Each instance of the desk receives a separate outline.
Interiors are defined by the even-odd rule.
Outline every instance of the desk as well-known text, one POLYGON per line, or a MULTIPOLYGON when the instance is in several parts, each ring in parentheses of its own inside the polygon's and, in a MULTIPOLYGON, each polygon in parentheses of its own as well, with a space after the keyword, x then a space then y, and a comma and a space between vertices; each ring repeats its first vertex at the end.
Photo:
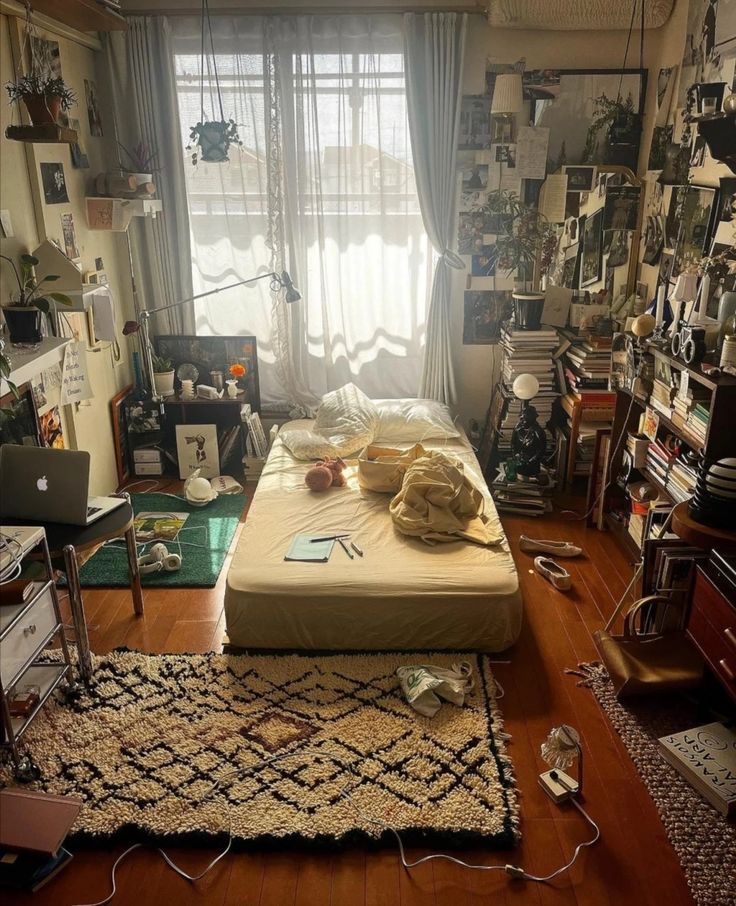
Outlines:
MULTIPOLYGON (((127 499, 125 504, 88 526, 79 526, 57 523, 44 523, 48 546, 52 563, 66 575, 77 643, 80 677, 88 684, 92 674, 92 664, 79 576, 78 553, 98 546, 108 540, 125 537, 134 610, 138 616, 144 613, 144 602, 139 571, 134 527, 134 514, 127 494, 122 494, 127 499)), ((28 520, 4 518, 4 525, 28 525, 28 520)))

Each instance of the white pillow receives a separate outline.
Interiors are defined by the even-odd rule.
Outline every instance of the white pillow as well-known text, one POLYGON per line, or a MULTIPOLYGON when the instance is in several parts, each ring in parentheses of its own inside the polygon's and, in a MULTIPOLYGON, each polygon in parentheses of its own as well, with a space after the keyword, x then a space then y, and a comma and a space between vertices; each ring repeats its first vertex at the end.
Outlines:
POLYGON ((445 404, 429 399, 390 399, 373 401, 378 411, 379 419, 375 440, 396 442, 401 441, 419 442, 431 439, 448 439, 457 438, 461 435, 454 425, 449 409, 445 404))
POLYGON ((378 422, 378 411, 370 399, 354 384, 348 383, 339 389, 325 394, 317 411, 313 429, 317 434, 321 435, 336 448, 344 449, 346 454, 361 449, 373 440, 378 422))
POLYGON ((337 447, 328 442, 324 436, 307 429, 283 429, 278 433, 283 443, 296 459, 303 460, 316 460, 346 456, 351 452, 337 447))

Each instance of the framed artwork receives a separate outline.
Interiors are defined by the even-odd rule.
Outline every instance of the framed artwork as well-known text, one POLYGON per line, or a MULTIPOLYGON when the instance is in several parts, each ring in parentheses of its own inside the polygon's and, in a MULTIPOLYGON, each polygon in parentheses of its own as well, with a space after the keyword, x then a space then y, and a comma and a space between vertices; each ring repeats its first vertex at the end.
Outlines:
POLYGON ((562 270, 562 280, 561 285, 566 288, 573 289, 577 287, 577 277, 579 269, 580 251, 580 243, 576 242, 568 247, 565 252, 565 257, 562 270))
POLYGON ((4 443, 11 443, 20 445, 39 446, 39 431, 38 420, 31 385, 27 383, 18 387, 18 399, 10 392, 0 398, 0 446, 4 443))
POLYGON ((118 482, 118 487, 122 487, 130 478, 130 447, 126 419, 125 404, 132 392, 133 386, 129 385, 113 397, 110 404, 118 482))
POLYGON ((678 193, 679 207, 675 215, 680 224, 677 241, 674 246, 675 254, 671 277, 675 278, 686 268, 695 264, 704 254, 709 245, 714 217, 716 216, 718 191, 714 188, 690 185, 684 188, 684 193, 678 193))
POLYGON ((242 364, 246 369, 246 376, 240 379, 239 384, 245 391, 245 398, 240 401, 250 403, 254 412, 260 410, 260 397, 256 338, 252 336, 201 336, 158 335, 154 341, 158 354, 172 360, 175 370, 183 363, 192 363, 199 372, 198 383, 211 384, 210 373, 214 370, 220 371, 227 376, 227 370, 230 365, 237 363, 242 364))
POLYGON ((524 95, 531 101, 531 124, 550 128, 547 168, 548 172, 555 172, 566 165, 591 164, 621 164, 636 170, 640 136, 632 133, 630 144, 613 146, 608 142, 608 126, 604 125, 597 132, 591 128, 597 116, 595 100, 604 98, 611 103, 619 97, 626 108, 642 116, 646 90, 646 70, 635 69, 614 70, 591 69, 587 70, 530 70, 523 74, 524 95))
POLYGON ((591 192, 596 184, 597 167, 593 166, 563 166, 563 173, 568 176, 567 189, 568 192, 591 192))
POLYGON ((49 163, 41 162, 40 167, 45 204, 59 204, 68 203, 69 199, 67 191, 63 165, 62 163, 49 163))
POLYGON ((639 203, 641 195, 641 190, 639 186, 611 186, 607 189, 604 208, 603 230, 620 230, 633 231, 637 229, 639 203))
POLYGON ((603 210, 600 209, 586 219, 583 229, 583 247, 581 265, 581 276, 580 283, 581 289, 602 279, 602 234, 603 210))
POLYGON ((201 476, 210 479, 216 477, 220 474, 220 468, 217 429, 214 424, 201 425, 193 424, 178 424, 176 428, 176 441, 180 478, 187 479, 196 469, 200 470, 201 476))
POLYGON ((464 311, 463 344, 468 345, 494 344, 499 342, 502 323, 510 318, 512 313, 512 297, 510 291, 494 290, 466 291, 464 295, 464 311))

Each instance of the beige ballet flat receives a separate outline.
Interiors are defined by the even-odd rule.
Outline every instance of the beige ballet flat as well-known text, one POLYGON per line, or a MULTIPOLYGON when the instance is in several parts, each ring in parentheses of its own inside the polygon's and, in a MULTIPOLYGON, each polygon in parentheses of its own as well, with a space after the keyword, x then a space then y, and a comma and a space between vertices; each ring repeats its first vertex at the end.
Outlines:
POLYGON ((522 534, 519 538, 521 550, 527 553, 532 553, 536 552, 543 553, 558 557, 573 557, 578 556, 582 553, 582 549, 569 542, 565 542, 544 540, 537 540, 529 538, 522 534))
POLYGON ((534 566, 538 573, 548 580, 556 589, 565 591, 571 589, 571 577, 569 573, 552 559, 543 557, 537 557, 534 561, 534 566))

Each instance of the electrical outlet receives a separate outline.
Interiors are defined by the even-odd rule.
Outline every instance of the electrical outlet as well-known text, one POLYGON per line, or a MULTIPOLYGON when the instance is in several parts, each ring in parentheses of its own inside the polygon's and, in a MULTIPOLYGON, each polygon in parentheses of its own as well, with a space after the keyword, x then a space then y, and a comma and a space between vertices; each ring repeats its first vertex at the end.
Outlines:
POLYGON ((578 782, 562 771, 558 769, 548 771, 539 775, 539 783, 550 798, 556 803, 560 803, 565 801, 578 791, 578 782))

